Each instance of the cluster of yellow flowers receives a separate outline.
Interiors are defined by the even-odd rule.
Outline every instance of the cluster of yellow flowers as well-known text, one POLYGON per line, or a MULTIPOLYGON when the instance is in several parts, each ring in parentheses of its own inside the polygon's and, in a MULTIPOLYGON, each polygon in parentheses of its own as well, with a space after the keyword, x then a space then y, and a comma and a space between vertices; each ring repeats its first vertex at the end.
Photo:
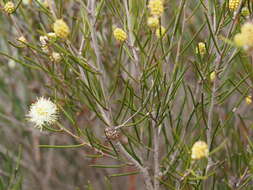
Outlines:
POLYGON ((241 32, 235 35, 234 38, 234 43, 239 47, 241 47, 245 49, 245 50, 249 50, 253 48, 253 24, 249 22, 245 23, 241 28, 241 32))
POLYGON ((66 39, 70 33, 70 30, 68 26, 63 20, 64 19, 59 19, 55 21, 53 25, 53 29, 55 34, 56 34, 57 37, 64 39, 66 39))
POLYGON ((206 55, 206 46, 204 42, 199 42, 197 45, 196 50, 195 48, 196 54, 199 54, 203 56, 205 53, 206 55))
POLYGON ((125 42, 127 38, 127 35, 125 31, 120 28, 115 28, 113 32, 113 34, 116 40, 120 42, 125 42))
POLYGON ((6 13, 11 14, 15 11, 15 6, 13 2, 9 1, 10 2, 5 3, 4 8, 3 8, 6 13))
MULTIPOLYGON (((13 2, 11 1, 7 1, 9 2, 6 2, 3 8, 4 11, 8 14, 12 14, 15 10, 15 6, 13 2)), ((18 45, 20 48, 24 48, 27 43, 28 43, 25 37, 23 35, 21 36, 17 39, 18 43, 18 45)))
POLYGON ((162 0, 150 0, 148 6, 148 7, 150 11, 151 16, 147 18, 147 24, 150 28, 155 29, 156 29, 156 34, 157 38, 159 38, 163 37, 166 31, 164 27, 162 26, 160 26, 159 19, 162 15, 164 11, 164 1, 162 0))
POLYGON ((250 95, 248 95, 245 99, 246 104, 251 104, 252 102, 252 96, 250 95))
POLYGON ((160 27, 156 29, 156 34, 157 38, 159 38, 163 37, 166 31, 166 29, 162 26, 160 26, 160 27))
POLYGON ((50 57, 50 60, 53 62, 57 63, 61 61, 62 57, 60 53, 54 52, 53 51, 50 57))
POLYGON ((154 16, 161 17, 164 11, 163 1, 161 0, 150 0, 148 6, 148 7, 150 10, 151 15, 154 16))
POLYGON ((210 78, 211 82, 213 82, 215 80, 216 76, 216 72, 214 70, 212 73, 211 71, 210 78))
POLYGON ((206 142, 202 141, 198 141, 194 143, 192 147, 191 156, 192 159, 194 160, 198 160, 203 158, 208 157, 209 152, 208 145, 207 146, 206 142))
POLYGON ((229 5, 228 6, 230 11, 236 11, 240 4, 241 0, 229 0, 229 5))
POLYGON ((149 17, 147 20, 147 25, 151 28, 157 28, 159 25, 159 19, 156 17, 149 17))
MULTIPOLYGON (((228 7, 230 11, 234 12, 238 9, 241 2, 241 0, 229 0, 229 2, 228 7)), ((250 15, 250 11, 249 11, 248 7, 243 7, 241 11, 241 15, 247 17, 250 15)))
POLYGON ((64 19, 59 19, 55 21, 53 25, 53 31, 55 32, 50 32, 46 34, 48 35, 40 36, 40 38, 41 48, 44 53, 49 53, 50 55, 50 60, 56 63, 60 61, 61 61, 62 57, 61 54, 57 53, 58 52, 50 51, 49 47, 50 45, 49 41, 50 42, 54 41, 58 38, 57 37, 62 39, 65 40, 66 40, 70 33, 70 30, 68 26, 63 20, 64 19))

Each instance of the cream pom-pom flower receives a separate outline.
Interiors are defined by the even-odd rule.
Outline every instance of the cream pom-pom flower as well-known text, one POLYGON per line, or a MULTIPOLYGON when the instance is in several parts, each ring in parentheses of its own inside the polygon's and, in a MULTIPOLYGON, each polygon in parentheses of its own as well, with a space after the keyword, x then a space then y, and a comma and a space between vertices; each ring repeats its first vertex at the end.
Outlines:
POLYGON ((197 143, 196 141, 192 147, 192 150, 191 157, 193 160, 197 160, 201 159, 205 157, 208 157, 209 152, 208 148, 208 144, 207 146, 206 142, 202 141, 197 141, 197 143))
POLYGON ((13 2, 9 1, 4 5, 4 8, 3 8, 6 13, 11 14, 15 11, 15 6, 13 2))
POLYGON ((147 25, 151 28, 157 28, 159 25, 159 19, 156 17, 149 17, 147 20, 147 25))
POLYGON ((39 97, 36 102, 31 105, 30 108, 29 112, 27 116, 29 120, 30 121, 35 124, 35 127, 39 128, 41 131, 44 125, 50 125, 56 122, 58 117, 58 109, 56 105, 49 99, 43 98, 45 97, 39 97))
POLYGON ((206 46, 204 42, 200 42, 197 44, 196 51, 195 49, 196 54, 198 54, 202 55, 206 54, 206 46))
POLYGON ((211 71, 210 78, 211 82, 213 82, 215 80, 216 76, 216 72, 214 70, 212 73, 211 71))
POLYGON ((164 11, 163 1, 161 0, 150 0, 148 6, 148 7, 150 10, 151 15, 161 17, 164 11))
POLYGON ((60 38, 65 39, 69 36, 70 32, 70 30, 66 22, 62 19, 59 19, 55 21, 53 25, 53 29, 55 34, 56 34, 56 36, 60 38))
POLYGON ((116 40, 120 42, 123 42, 127 40, 127 35, 125 31, 120 28, 115 28, 113 32, 113 34, 116 40))
POLYGON ((248 105, 252 103, 252 97, 253 96, 249 95, 245 98, 246 104, 248 104, 248 105))

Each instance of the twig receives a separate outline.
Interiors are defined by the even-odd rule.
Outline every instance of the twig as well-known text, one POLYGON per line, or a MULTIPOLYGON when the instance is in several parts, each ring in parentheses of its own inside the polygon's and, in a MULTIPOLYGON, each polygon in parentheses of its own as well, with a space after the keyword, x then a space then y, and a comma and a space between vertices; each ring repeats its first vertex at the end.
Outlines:
POLYGON ((154 137, 154 190, 159 190, 159 186, 160 184, 158 178, 160 173, 159 160, 159 130, 157 125, 156 127, 156 123, 152 120, 152 126, 154 130, 154 134, 153 139, 154 137))
MULTIPOLYGON (((208 145, 210 145, 211 141, 211 134, 210 136, 211 131, 213 116, 213 112, 215 100, 215 94, 218 87, 218 77, 216 77, 214 81, 212 91, 211 98, 211 102, 208 115, 208 122, 207 137, 208 145)), ((222 60, 223 54, 225 53, 227 46, 226 44, 222 51, 216 59, 214 63, 215 63, 215 68, 214 72, 217 73, 220 68, 220 67, 222 60)), ((226 36, 227 39, 232 31, 236 20, 237 15, 238 16, 240 8, 238 10, 235 14, 233 18, 234 19, 232 23, 229 28, 229 30, 226 36)), ((242 5, 242 1, 240 6, 241 7, 242 5)))
MULTIPOLYGON (((105 100, 106 106, 108 109, 109 110, 110 110, 108 107, 109 103, 108 105, 108 93, 105 88, 106 87, 105 83, 107 80, 107 78, 105 70, 103 67, 102 63, 101 54, 99 48, 98 42, 97 41, 97 37, 95 31, 96 18, 95 13, 95 0, 89 0, 88 3, 89 19, 90 23, 90 29, 93 47, 97 58, 97 64, 98 68, 102 75, 101 74, 100 80, 99 80, 102 92, 105 100)), ((98 106, 102 115, 108 126, 111 126, 112 124, 108 111, 104 109, 99 105, 98 106)))
MULTIPOLYGON (((208 114, 208 118, 206 134, 207 138, 207 143, 210 149, 211 146, 212 140, 212 132, 213 114, 214 110, 216 93, 219 86, 219 81, 218 77, 215 77, 213 84, 211 96, 211 100, 208 114)), ((215 66, 215 68, 214 72, 217 73, 218 73, 219 70, 222 62, 222 59, 227 47, 227 43, 220 54, 219 55, 217 51, 218 56, 214 62, 215 66)), ((233 30, 236 19, 240 11, 242 5, 242 1, 238 9, 234 15, 233 19, 234 19, 229 28, 226 38, 228 38, 232 31, 233 30)), ((208 162, 206 170, 206 175, 212 165, 212 161, 210 157, 208 157, 208 162)))
POLYGON ((132 162, 140 171, 142 174, 143 175, 146 187, 147 190, 152 190, 154 189, 151 181, 151 178, 148 172, 148 169, 144 167, 129 154, 125 149, 119 141, 117 144, 117 145, 122 153, 126 156, 128 160, 132 162))
POLYGON ((111 157, 109 158, 118 159, 113 156, 104 152, 101 150, 94 147, 89 143, 84 141, 83 140, 81 137, 77 136, 70 131, 64 127, 59 123, 57 123, 58 127, 66 133, 68 134, 77 140, 81 143, 83 144, 81 145, 85 145, 91 148, 92 149, 93 149, 97 152, 104 156, 111 157))

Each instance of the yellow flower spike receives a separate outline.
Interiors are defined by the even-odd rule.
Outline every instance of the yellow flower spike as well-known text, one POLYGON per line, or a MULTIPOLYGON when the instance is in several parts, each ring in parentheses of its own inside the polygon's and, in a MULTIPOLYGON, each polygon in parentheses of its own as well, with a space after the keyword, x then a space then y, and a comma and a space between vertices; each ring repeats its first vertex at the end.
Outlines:
POLYGON ((115 28, 113 32, 113 34, 116 40, 120 42, 122 42, 126 41, 127 37, 127 35, 125 31, 120 28, 115 28))
POLYGON ((11 14, 15 11, 15 6, 13 2, 9 1, 4 5, 4 8, 3 8, 6 13, 11 14))
POLYGON ((240 4, 240 0, 229 0, 229 7, 230 11, 236 11, 240 4))
POLYGON ((245 100, 246 104, 248 104, 248 105, 252 103, 252 96, 250 95, 246 97, 245 100))
POLYGON ((196 54, 198 54, 202 55, 206 54, 206 46, 204 42, 199 42, 197 45, 195 52, 196 50, 196 54))
POLYGON ((160 38, 164 36, 166 31, 166 29, 162 26, 160 26, 160 27, 156 29, 156 34, 157 38, 160 38))
POLYGON ((194 160, 198 160, 203 158, 208 157, 209 152, 208 148, 208 144, 207 146, 206 142, 202 141, 198 141, 194 143, 192 147, 191 154, 191 158, 194 160))
POLYGON ((211 82, 213 82, 215 80, 216 76, 216 74, 214 70, 212 73, 211 71, 210 78, 211 82))
POLYGON ((156 17, 149 17, 147 20, 147 25, 151 28, 157 28, 159 25, 159 19, 156 17))
POLYGON ((53 25, 53 29, 55 34, 56 34, 57 37, 64 39, 66 39, 70 33, 70 30, 68 26, 62 19, 59 19, 55 21, 53 25))
POLYGON ((152 16, 156 16, 161 17, 164 11, 163 1, 161 0, 150 0, 148 6, 149 9, 152 16))
POLYGON ((247 17, 250 15, 250 11, 249 11, 248 7, 243 7, 241 11, 242 16, 247 17))

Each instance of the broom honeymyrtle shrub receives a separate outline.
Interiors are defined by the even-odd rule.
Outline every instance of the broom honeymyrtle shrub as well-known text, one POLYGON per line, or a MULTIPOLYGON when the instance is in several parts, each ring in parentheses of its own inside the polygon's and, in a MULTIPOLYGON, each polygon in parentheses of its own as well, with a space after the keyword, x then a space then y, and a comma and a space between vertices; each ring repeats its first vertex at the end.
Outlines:
POLYGON ((0 150, 2 155, 8 154, 8 164, 13 165, 18 164, 18 169, 6 174, 4 160, 0 167, 0 178, 8 182, 0 182, 0 189, 38 189, 42 190, 73 189, 79 190, 84 189, 119 189, 126 190, 145 189, 149 190, 172 189, 180 190, 197 189, 253 189, 252 99, 253 85, 253 24, 252 20, 253 0, 60 0, 1 0, 0 31, 0 121, 1 127, 0 150), (22 170, 18 176, 14 172, 22 170))

